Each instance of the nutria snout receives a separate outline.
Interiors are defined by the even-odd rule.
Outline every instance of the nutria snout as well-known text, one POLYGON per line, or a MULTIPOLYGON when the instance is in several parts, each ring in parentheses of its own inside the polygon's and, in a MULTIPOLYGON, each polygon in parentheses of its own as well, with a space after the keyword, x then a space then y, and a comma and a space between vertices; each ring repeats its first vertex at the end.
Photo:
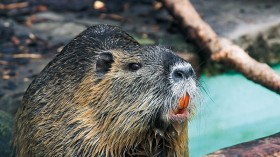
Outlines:
POLYGON ((36 156, 52 157, 69 156, 93 157, 100 156, 175 156, 179 157, 188 156, 187 137, 187 123, 193 113, 195 106, 193 102, 198 92, 195 73, 191 65, 179 57, 169 49, 158 46, 145 46, 141 45, 126 33, 117 27, 106 25, 98 25, 89 28, 75 38, 51 61, 31 84, 24 95, 22 105, 17 114, 16 121, 14 144, 16 151, 16 155, 21 157, 36 156))

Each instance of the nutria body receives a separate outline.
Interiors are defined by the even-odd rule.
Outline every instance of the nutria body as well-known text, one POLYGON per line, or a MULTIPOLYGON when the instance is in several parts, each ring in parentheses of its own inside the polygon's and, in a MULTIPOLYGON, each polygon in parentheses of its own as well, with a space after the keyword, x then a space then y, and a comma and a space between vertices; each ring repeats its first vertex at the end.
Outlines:
POLYGON ((49 63, 28 88, 23 98, 23 103, 17 114, 15 132, 14 143, 17 157, 95 157, 144 156, 161 156, 184 157, 188 156, 187 139, 187 123, 195 105, 191 104, 197 92, 194 72, 191 65, 174 54, 171 50, 155 46, 142 46, 131 37, 117 27, 106 25, 97 25, 89 28, 72 40, 54 60, 49 63), (190 106, 182 108, 178 108, 179 100, 185 96, 190 96, 190 106))

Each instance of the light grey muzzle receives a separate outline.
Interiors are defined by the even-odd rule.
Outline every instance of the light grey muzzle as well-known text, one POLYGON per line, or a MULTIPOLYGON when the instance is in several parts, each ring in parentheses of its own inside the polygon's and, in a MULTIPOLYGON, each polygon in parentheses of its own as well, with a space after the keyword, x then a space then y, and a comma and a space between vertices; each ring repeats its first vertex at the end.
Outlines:
POLYGON ((173 83, 179 82, 185 80, 186 80, 191 77, 194 77, 195 74, 193 69, 191 65, 189 64, 182 64, 175 66, 172 68, 171 75, 171 79, 175 82, 173 83))

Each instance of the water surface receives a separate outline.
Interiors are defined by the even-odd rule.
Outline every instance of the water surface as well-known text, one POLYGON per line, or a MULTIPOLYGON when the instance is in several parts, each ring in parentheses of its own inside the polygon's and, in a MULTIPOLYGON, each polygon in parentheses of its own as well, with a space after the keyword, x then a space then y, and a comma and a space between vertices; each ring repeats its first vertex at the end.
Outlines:
MULTIPOLYGON (((227 73, 213 77, 202 76, 200 80, 204 88, 207 92, 202 92, 204 96, 204 102, 199 107, 199 111, 196 116, 190 124, 189 133, 189 137, 190 157, 199 157, 207 154, 219 149, 237 144, 243 142, 270 135, 275 133, 280 132, 280 96, 269 90, 247 79, 239 73, 227 73)), ((280 74, 280 65, 273 67, 280 74)))

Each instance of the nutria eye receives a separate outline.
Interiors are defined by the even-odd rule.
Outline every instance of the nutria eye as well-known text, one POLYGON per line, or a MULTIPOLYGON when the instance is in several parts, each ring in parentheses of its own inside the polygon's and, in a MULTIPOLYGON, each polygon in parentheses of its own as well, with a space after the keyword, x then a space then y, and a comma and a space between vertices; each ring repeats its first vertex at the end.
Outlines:
POLYGON ((129 70, 134 71, 140 70, 139 69, 143 66, 139 63, 131 63, 128 65, 129 69, 129 70))

